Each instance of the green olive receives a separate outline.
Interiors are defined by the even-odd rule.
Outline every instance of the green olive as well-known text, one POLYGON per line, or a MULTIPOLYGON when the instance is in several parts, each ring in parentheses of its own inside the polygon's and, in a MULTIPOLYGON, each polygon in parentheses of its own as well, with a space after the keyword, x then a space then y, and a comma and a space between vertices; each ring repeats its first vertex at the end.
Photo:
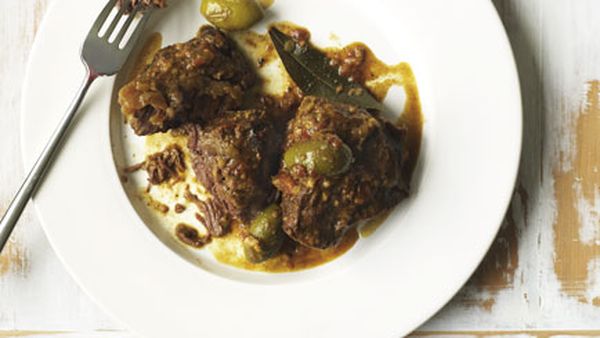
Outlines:
POLYGON ((225 30, 234 31, 248 28, 263 18, 264 14, 262 7, 254 0, 203 0, 201 6, 201 13, 206 19, 217 27, 225 30))
POLYGON ((252 221, 248 230, 251 235, 264 243, 273 244, 280 242, 281 238, 281 224, 282 226, 281 210, 277 204, 271 204, 257 215, 252 221))
POLYGON ((271 258, 274 253, 276 253, 271 250, 266 250, 259 240, 250 235, 244 237, 242 241, 244 252, 245 257, 249 262, 254 263, 259 263, 271 258))
POLYGON ((248 261, 255 263, 261 262, 275 255, 279 250, 282 244, 284 236, 281 226, 282 226, 281 210, 277 204, 272 204, 257 215, 248 228, 248 235, 243 238, 244 253, 248 261))
POLYGON ((297 164, 303 165, 309 170, 325 176, 332 176, 340 174, 348 170, 352 160, 352 152, 350 148, 342 142, 337 142, 334 144, 325 140, 313 140, 294 145, 287 150, 284 155, 284 165, 289 168, 297 164))

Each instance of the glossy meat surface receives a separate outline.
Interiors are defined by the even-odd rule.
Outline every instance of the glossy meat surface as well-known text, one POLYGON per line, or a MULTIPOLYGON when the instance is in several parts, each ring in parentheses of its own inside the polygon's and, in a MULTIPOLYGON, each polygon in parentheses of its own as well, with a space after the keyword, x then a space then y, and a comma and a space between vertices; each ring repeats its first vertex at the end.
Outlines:
POLYGON ((192 122, 204 124, 230 110, 240 108, 245 91, 255 82, 255 76, 248 63, 235 44, 222 32, 211 26, 202 26, 195 38, 187 42, 172 45, 158 51, 150 65, 140 74, 122 88, 119 94, 119 102, 123 113, 137 135, 144 135, 166 131, 188 122, 192 122))
MULTIPOLYGON (((276 131, 270 118, 264 110, 231 111, 202 128, 198 124, 186 126, 189 137, 188 145, 192 156, 192 165, 198 179, 212 196, 212 206, 221 209, 232 217, 246 223, 273 200, 275 196, 275 190, 272 185, 271 178, 277 171, 281 141, 280 133, 276 131)), ((227 233, 229 224, 217 224, 209 215, 205 215, 207 228, 215 237, 227 233)))
POLYGON ((339 146, 344 143, 352 152, 352 161, 345 171, 327 175, 301 164, 284 165, 274 180, 274 185, 282 192, 283 227, 288 236, 303 245, 316 248, 327 248, 337 244, 347 230, 361 221, 367 220, 391 208, 408 195, 408 184, 402 180, 402 167, 406 157, 402 148, 405 131, 364 110, 351 105, 335 103, 322 98, 306 97, 288 128, 285 150, 288 151, 297 145, 309 142, 325 142, 335 149, 346 149, 339 146))

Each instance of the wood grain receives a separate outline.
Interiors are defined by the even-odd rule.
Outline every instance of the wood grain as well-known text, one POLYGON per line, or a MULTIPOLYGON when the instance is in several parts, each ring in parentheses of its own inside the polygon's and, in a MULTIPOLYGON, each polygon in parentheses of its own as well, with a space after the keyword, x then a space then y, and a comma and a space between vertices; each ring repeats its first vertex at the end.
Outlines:
POLYGON ((560 283, 561 291, 583 303, 600 304, 600 298, 596 292, 589 293, 599 272, 595 261, 600 253, 598 221, 599 217, 596 199, 598 195, 598 185, 600 181, 600 172, 598 166, 600 159, 600 125, 600 82, 591 80, 588 84, 586 98, 574 122, 573 130, 574 136, 574 145, 577 150, 573 152, 561 152, 557 163, 553 172, 555 193, 557 208, 557 215, 554 224, 555 244, 554 268, 560 283))
MULTIPOLYGON (((524 141, 519 176, 513 199, 498 237, 479 269, 451 303, 412 336, 419 337, 577 337, 600 336, 600 205, 599 197, 600 127, 600 2, 596 0, 493 0, 509 35, 519 70, 523 94, 524 120, 524 141)), ((119 324, 110 319, 85 296, 68 275, 51 249, 33 212, 29 208, 22 219, 7 249, 0 257, 0 337, 57 337, 61 338, 96 337, 110 338, 131 336, 119 324)), ((41 19, 53 0, 1 0, 0 5, 0 126, 0 212, 6 208, 23 175, 18 131, 21 90, 28 55, 41 19)))
MULTIPOLYGON (((110 319, 81 292, 53 252, 42 231, 32 208, 28 208, 19 223, 6 250, 0 256, 0 331, 0 337, 30 336, 49 337, 49 331, 91 332, 95 335, 79 335, 79 337, 124 337, 124 335, 95 333, 99 329, 120 329, 120 326, 110 319)), ((24 78, 27 59, 36 33, 42 18, 51 2, 46 0, 0 0, 0 155, 0 214, 5 210, 24 175, 21 160, 19 130, 21 86, 24 78)), ((76 333, 65 335, 57 333, 56 337, 77 337, 76 333)))

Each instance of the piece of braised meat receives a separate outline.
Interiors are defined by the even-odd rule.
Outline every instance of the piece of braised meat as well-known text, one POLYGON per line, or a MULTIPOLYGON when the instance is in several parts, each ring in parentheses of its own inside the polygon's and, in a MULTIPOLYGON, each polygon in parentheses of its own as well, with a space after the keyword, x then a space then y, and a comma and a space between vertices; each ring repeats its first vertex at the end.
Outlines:
POLYGON ((289 123, 282 168, 274 179, 274 184, 282 193, 283 228, 287 235, 304 246, 323 249, 335 245, 343 236, 347 230, 361 221, 367 220, 395 206, 408 194, 408 183, 402 180, 402 167, 406 157, 402 147, 405 131, 356 106, 334 103, 323 98, 307 97, 302 101, 295 118, 289 123))
POLYGON ((222 32, 211 26, 206 25, 201 27, 196 37, 188 42, 169 46, 158 51, 150 65, 140 74, 120 90, 119 101, 123 113, 137 135, 145 135, 168 130, 179 126, 187 122, 192 122, 204 124, 227 111, 240 108, 245 91, 255 82, 255 76, 246 59, 231 40, 222 32))
POLYGON ((129 174, 142 169, 146 171, 148 175, 148 182, 153 185, 159 185, 167 182, 180 180, 186 169, 185 156, 180 147, 175 144, 171 144, 161 151, 148 155, 144 161, 124 169, 124 173, 129 174))
POLYGON ((174 180, 178 180, 186 168, 184 155, 181 149, 176 145, 171 145, 157 153, 149 155, 142 166, 148 172, 148 180, 150 184, 157 185, 174 180))
POLYGON ((119 0, 118 3, 119 7, 124 9, 126 13, 132 13, 133 9, 139 6, 143 10, 153 8, 162 8, 166 7, 166 0, 119 0))
POLYGON ((186 125, 189 140, 188 145, 192 159, 192 165, 198 179, 212 196, 207 205, 205 218, 207 227, 213 236, 223 236, 229 229, 229 224, 217 224, 222 217, 212 217, 211 208, 220 213, 225 212, 244 223, 250 222, 254 216, 273 200, 276 192, 271 182, 271 177, 277 173, 282 135, 276 131, 270 117, 262 110, 231 111, 203 127, 196 124, 186 125))

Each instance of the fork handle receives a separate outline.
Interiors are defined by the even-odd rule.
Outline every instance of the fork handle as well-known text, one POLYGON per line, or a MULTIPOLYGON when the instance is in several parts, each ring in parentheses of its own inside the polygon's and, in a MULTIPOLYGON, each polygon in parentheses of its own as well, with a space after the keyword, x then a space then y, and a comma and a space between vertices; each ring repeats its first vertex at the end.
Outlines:
POLYGON ((99 76, 96 73, 92 72, 86 66, 86 76, 83 83, 77 93, 66 113, 62 119, 25 179, 1 220, 0 221, 0 253, 6 244, 10 235, 21 215, 23 210, 41 182, 58 149, 75 117, 76 113, 93 81, 99 76))

